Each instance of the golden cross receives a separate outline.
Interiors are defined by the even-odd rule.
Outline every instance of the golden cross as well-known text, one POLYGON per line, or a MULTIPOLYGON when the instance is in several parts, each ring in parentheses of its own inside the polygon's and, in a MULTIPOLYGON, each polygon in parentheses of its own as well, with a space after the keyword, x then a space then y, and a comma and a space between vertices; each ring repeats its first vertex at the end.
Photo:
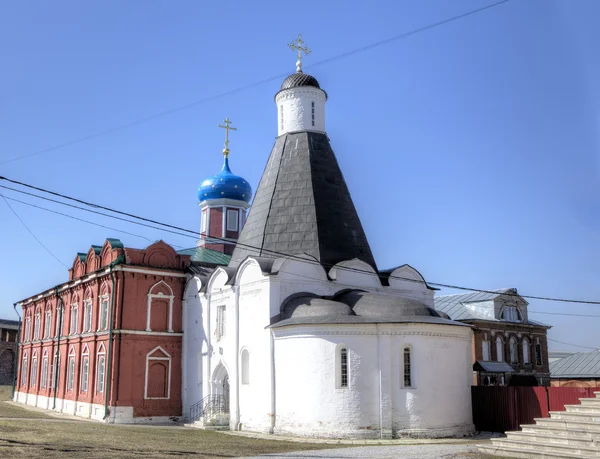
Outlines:
POLYGON ((298 38, 294 40, 290 43, 288 45, 293 51, 297 51, 298 60, 296 64, 297 72, 302 72, 302 51, 307 55, 311 53, 310 49, 306 46, 301 46, 305 43, 302 38, 302 34, 298 34, 298 38))
POLYGON ((229 135, 229 130, 233 130, 236 131, 237 129, 230 126, 231 122, 228 117, 224 120, 225 125, 218 125, 218 127, 223 128, 226 130, 225 148, 224 147, 223 153, 226 158, 228 156, 230 152, 228 146, 229 142, 228 133, 229 135))

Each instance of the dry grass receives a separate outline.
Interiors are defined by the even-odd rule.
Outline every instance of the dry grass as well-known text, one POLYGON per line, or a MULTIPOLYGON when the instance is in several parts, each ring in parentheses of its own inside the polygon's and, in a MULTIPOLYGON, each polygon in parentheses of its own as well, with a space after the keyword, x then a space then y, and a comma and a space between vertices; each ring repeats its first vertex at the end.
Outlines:
POLYGON ((206 458, 223 458, 258 455, 271 453, 344 447, 339 445, 300 443, 232 436, 216 432, 192 429, 110 425, 99 423, 59 419, 5 403, 10 397, 11 387, 0 386, 0 449, 0 458, 82 458, 91 459, 144 457, 149 458, 189 457, 206 458))

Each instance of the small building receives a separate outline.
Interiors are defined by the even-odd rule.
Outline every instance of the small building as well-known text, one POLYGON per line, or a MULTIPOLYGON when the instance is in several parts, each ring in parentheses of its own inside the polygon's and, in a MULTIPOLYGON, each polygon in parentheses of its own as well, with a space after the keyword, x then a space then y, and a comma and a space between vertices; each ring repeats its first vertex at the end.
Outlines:
POLYGON ((14 378, 16 343, 19 326, 19 321, 0 319, 0 385, 8 385, 13 384, 14 378))
POLYGON ((515 287, 485 292, 471 292, 462 294, 439 296, 435 298, 435 308, 447 314, 450 318, 474 326, 473 346, 474 385, 550 385, 550 377, 548 357, 547 332, 550 326, 529 319, 527 310, 528 302, 518 294, 515 287))
POLYGON ((595 351, 582 353, 576 353, 550 363, 550 370, 551 386, 556 387, 600 387, 600 349, 595 351))

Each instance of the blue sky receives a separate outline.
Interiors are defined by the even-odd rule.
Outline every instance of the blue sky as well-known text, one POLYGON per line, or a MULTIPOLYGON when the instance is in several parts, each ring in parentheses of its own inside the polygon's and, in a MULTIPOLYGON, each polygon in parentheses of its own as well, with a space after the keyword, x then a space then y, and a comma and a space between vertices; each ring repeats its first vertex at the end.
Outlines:
MULTIPOLYGON (((599 154, 600 62, 597 57, 599 2, 592 0, 514 0, 482 13, 319 66, 314 63, 494 2, 478 0, 448 1, 439 0, 258 2, 132 1, 5 2, 0 7, 0 133, 0 163, 293 71, 296 58, 286 45, 301 31, 312 52, 304 66, 328 93, 327 129, 380 268, 410 263, 430 281, 488 289, 514 286, 524 294, 600 301, 600 195, 599 154)), ((191 229, 200 228, 195 189, 202 179, 220 170, 223 132, 215 126, 228 115, 239 129, 231 138, 231 167, 256 187, 277 132, 275 96, 280 79, 222 96, 103 136, 0 166, 1 175, 191 229)), ((1 200, 0 317, 13 318, 12 303, 66 280, 68 271, 40 247, 1 200)), ((77 253, 114 236, 136 248, 158 239, 183 247, 194 246, 194 240, 60 208, 48 203, 44 206, 144 236, 148 240, 100 228, 11 202, 12 206, 41 241, 68 266, 77 253)), ((531 313, 532 318, 552 325, 551 339, 597 348, 600 319, 531 313)), ((600 307, 531 300, 530 311, 600 315, 600 307)), ((550 343, 553 349, 577 351, 576 347, 550 343)), ((4 195, 36 202, 2 189, 4 195)))

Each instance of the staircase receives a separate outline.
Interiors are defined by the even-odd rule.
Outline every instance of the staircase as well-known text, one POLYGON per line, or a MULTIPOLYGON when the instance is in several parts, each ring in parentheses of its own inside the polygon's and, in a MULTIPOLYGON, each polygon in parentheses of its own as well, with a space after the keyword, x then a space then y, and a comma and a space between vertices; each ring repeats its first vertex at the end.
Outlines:
POLYGON ((189 427, 214 430, 229 430, 229 423, 230 419, 229 410, 229 398, 222 395, 210 395, 195 404, 191 406, 188 421, 185 425, 189 427))
POLYGON ((521 458, 600 458, 600 392, 594 392, 597 398, 580 398, 580 405, 565 405, 566 411, 550 411, 550 418, 535 418, 536 425, 521 425, 522 431, 506 432, 506 437, 492 439, 492 445, 478 445, 480 452, 502 457, 521 458))

